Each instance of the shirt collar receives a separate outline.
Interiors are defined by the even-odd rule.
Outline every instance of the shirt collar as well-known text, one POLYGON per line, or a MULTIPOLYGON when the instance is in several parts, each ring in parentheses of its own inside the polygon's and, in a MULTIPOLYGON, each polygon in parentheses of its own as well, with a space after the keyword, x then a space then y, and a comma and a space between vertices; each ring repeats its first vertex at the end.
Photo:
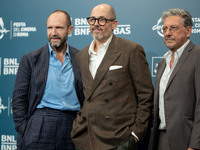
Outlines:
MULTIPOLYGON (((50 45, 50 42, 48 42, 49 52, 51 56, 54 54, 55 54, 55 52, 50 45)), ((70 58, 69 49, 69 45, 67 43, 67 47, 66 54, 64 55, 68 55, 70 58)))
MULTIPOLYGON (((110 38, 103 44, 99 47, 104 47, 104 50, 108 50, 107 49, 112 39, 113 35, 113 33, 110 38)), ((92 54, 97 54, 94 50, 94 43, 95 45, 94 41, 95 40, 93 40, 90 45, 88 53, 91 55, 92 54)))
MULTIPOLYGON (((184 45, 177 50, 174 54, 176 56, 177 56, 179 59, 182 54, 187 45, 189 44, 190 40, 188 40, 184 45)), ((170 50, 164 54, 164 58, 166 59, 172 56, 172 51, 170 50)))

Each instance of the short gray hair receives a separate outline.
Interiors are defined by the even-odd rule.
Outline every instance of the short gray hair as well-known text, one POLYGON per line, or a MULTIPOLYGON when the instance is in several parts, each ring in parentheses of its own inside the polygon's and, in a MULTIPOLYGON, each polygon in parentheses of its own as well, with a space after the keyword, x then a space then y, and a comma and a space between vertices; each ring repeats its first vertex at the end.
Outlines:
POLYGON ((164 22, 167 17, 172 16, 178 16, 182 17, 183 21, 183 23, 184 27, 191 26, 193 25, 192 16, 191 17, 190 13, 183 9, 175 8, 177 9, 169 9, 162 14, 162 22, 164 22))

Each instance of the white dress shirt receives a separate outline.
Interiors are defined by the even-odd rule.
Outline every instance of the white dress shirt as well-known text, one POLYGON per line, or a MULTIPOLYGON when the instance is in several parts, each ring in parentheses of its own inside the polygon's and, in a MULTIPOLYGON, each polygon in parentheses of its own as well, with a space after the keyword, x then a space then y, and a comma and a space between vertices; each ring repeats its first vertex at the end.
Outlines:
POLYGON ((189 44, 190 40, 188 40, 185 44, 174 53, 174 62, 172 67, 170 69, 170 61, 172 57, 172 53, 170 49, 164 56, 165 61, 166 59, 166 66, 163 74, 160 81, 159 90, 159 112, 160 122, 161 120, 159 127, 160 130, 167 128, 166 127, 165 113, 164 104, 164 96, 167 84, 172 73, 176 65, 184 50, 187 45, 189 44))
POLYGON ((102 61, 106 52, 107 52, 107 50, 113 36, 113 34, 104 44, 100 45, 99 50, 98 48, 98 52, 95 52, 94 49, 94 39, 90 45, 89 50, 88 52, 90 57, 89 64, 89 69, 93 78, 94 79, 98 68, 102 61))

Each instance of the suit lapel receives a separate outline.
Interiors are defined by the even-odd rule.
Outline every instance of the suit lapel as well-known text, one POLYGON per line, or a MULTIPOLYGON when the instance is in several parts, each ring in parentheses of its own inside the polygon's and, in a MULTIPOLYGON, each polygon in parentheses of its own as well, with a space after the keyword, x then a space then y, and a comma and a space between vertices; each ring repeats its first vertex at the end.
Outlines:
POLYGON ((179 60, 176 65, 176 68, 175 66, 174 70, 171 75, 168 82, 166 89, 167 90, 172 81, 180 68, 188 56, 190 51, 194 46, 195 45, 191 42, 190 42, 183 52, 179 60))
POLYGON ((158 71, 156 77, 156 79, 155 84, 156 82, 155 87, 155 97, 156 99, 155 104, 158 105, 159 99, 159 87, 161 78, 166 66, 166 62, 165 59, 162 59, 160 63, 159 64, 159 69, 157 69, 158 71))
POLYGON ((84 86, 88 88, 90 90, 84 91, 85 93, 84 92, 85 96, 85 99, 87 99, 89 93, 87 92, 90 91, 92 83, 93 83, 93 79, 91 74, 89 70, 89 56, 88 52, 89 46, 88 46, 82 50, 83 52, 80 57, 79 60, 79 65, 81 69, 82 77, 84 79, 83 82, 84 86))
MULTIPOLYGON (((96 75, 92 83, 91 89, 86 98, 87 99, 91 98, 90 97, 97 87, 101 82, 103 78, 109 69, 109 68, 113 63, 120 55, 120 52, 118 52, 117 47, 117 39, 113 34, 113 38, 111 42, 103 59, 98 69, 97 70, 96 75)), ((88 70, 89 70, 89 62, 88 60, 87 64, 88 62, 87 66, 88 68, 84 68, 88 70)))
POLYGON ((42 48, 39 54, 35 56, 34 61, 34 72, 36 80, 37 89, 38 95, 38 100, 42 100, 41 99, 43 95, 46 84, 48 72, 49 64, 49 54, 48 45, 46 45, 46 46, 42 48))
POLYGON ((85 68, 83 68, 85 76, 83 77, 85 77, 87 81, 91 81, 88 83, 90 84, 93 80, 90 70, 89 72, 89 61, 90 57, 89 59, 88 49, 87 48, 87 52, 85 52, 82 59, 84 60, 84 64, 83 67, 85 68))

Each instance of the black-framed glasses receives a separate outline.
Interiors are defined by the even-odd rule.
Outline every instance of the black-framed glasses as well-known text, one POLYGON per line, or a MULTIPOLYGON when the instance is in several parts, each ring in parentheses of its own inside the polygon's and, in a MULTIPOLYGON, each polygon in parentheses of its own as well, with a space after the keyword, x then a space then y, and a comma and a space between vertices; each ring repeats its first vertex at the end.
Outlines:
POLYGON ((97 19, 99 25, 102 26, 103 26, 109 21, 113 21, 116 19, 107 19, 103 17, 98 18, 92 17, 88 17, 87 20, 90 25, 94 25, 97 19))

